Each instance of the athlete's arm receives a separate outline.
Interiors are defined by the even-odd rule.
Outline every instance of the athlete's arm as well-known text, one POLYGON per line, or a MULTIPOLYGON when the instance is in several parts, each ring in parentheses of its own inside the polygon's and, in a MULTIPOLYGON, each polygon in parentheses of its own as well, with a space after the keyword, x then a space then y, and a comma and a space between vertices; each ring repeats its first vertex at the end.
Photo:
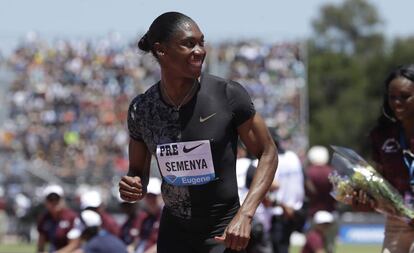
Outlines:
POLYGON ((129 145, 129 170, 126 176, 122 177, 119 183, 119 190, 121 198, 126 201, 137 201, 142 199, 146 191, 146 186, 148 182, 149 178, 149 173, 151 158, 151 154, 148 149, 145 143, 140 141, 137 141, 131 138, 129 145))
POLYGON ((249 152, 255 155, 260 159, 249 191, 243 204, 236 215, 226 229, 224 235, 220 237, 216 237, 216 239, 225 243, 226 247, 235 250, 240 250, 246 248, 250 237, 252 219, 258 206, 263 200, 273 181, 277 165, 277 150, 275 145, 261 116, 256 113, 252 118, 241 124, 238 128, 239 135, 249 152))
POLYGON ((252 118, 241 125, 238 129, 239 134, 241 139, 250 153, 255 155, 259 160, 257 168, 247 196, 240 210, 241 214, 251 217, 253 216, 258 206, 264 198, 269 189, 272 184, 276 170, 278 161, 277 150, 273 140, 263 119, 257 112, 252 118))

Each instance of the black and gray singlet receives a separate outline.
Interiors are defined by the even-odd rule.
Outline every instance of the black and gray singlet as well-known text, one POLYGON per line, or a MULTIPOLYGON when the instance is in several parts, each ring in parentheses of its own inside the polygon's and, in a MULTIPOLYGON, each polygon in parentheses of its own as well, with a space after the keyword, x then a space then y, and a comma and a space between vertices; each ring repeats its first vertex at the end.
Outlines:
POLYGON ((191 100, 177 111, 174 107, 167 104, 160 95, 160 82, 152 86, 144 93, 134 98, 130 105, 128 115, 128 128, 132 139, 145 143, 151 153, 155 156, 157 145, 171 143, 205 140, 209 140, 210 144, 216 179, 204 185, 188 186, 175 186, 167 183, 163 179, 162 194, 165 204, 164 212, 171 216, 186 221, 204 220, 207 224, 199 228, 206 231, 208 237, 220 235, 237 211, 239 206, 235 166, 236 160, 236 150, 238 138, 237 127, 252 117, 256 113, 253 104, 245 89, 239 83, 202 73, 197 91, 191 100))

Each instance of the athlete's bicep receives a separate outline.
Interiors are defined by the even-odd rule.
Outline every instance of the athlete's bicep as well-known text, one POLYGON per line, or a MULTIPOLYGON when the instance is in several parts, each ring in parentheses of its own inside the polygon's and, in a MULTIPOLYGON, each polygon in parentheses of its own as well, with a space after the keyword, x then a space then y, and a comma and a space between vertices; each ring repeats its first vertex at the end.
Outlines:
POLYGON ((150 165, 151 161, 151 154, 146 145, 144 142, 135 140, 131 138, 129 144, 129 169, 128 176, 138 176, 146 178, 149 174, 150 165))
POLYGON ((257 112, 254 116, 242 124, 238 128, 238 132, 248 151, 260 158, 252 180, 249 191, 239 211, 240 212, 248 215, 253 216, 258 206, 263 200, 270 187, 273 180, 277 165, 277 150, 263 119, 257 112))
POLYGON ((255 115, 246 121, 237 128, 240 138, 245 145, 248 151, 254 155, 259 158, 263 153, 263 152, 274 144, 267 127, 262 117, 257 113, 255 115))

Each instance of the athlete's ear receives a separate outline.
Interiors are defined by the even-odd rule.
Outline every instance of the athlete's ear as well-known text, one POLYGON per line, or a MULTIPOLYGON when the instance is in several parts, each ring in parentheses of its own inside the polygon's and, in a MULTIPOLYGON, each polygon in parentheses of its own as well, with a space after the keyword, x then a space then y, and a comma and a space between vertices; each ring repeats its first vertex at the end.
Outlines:
POLYGON ((154 44, 154 48, 156 53, 158 57, 161 57, 165 55, 165 51, 163 45, 161 43, 157 42, 154 44))

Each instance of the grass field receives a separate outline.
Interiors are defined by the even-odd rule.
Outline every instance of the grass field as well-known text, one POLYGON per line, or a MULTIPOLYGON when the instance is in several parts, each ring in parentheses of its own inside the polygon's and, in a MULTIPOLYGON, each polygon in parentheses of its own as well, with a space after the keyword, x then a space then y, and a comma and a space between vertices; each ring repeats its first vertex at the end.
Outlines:
MULTIPOLYGON (((337 248, 336 253, 379 253, 381 249, 381 245, 338 245, 337 248)), ((19 244, 1 244, 0 247, 0 253, 31 253, 35 252, 35 245, 19 244)), ((300 247, 291 247, 290 253, 300 253, 300 247)))
MULTIPOLYGON (((346 245, 337 245, 335 253, 380 253, 381 251, 381 245, 356 245, 348 244, 346 245)), ((290 253, 300 253, 301 249, 302 248, 296 247, 291 247, 290 253)))
POLYGON ((0 244, 0 253, 32 253, 36 252, 36 248, 35 245, 29 244, 0 244))

